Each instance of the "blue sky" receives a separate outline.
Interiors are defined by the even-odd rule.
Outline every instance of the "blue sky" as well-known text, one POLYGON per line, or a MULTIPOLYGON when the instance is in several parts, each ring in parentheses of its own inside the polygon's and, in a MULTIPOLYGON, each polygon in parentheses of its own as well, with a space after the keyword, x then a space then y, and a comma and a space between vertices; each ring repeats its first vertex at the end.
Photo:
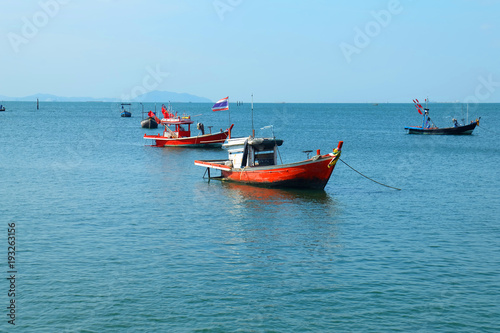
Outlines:
POLYGON ((498 62, 500 58, 500 0, 431 0, 338 1, 316 0, 306 1, 264 0, 141 0, 44 0, 2 1, 0 15, 1 80, 0 95, 18 97, 39 93, 48 93, 63 96, 113 97, 118 98, 152 90, 163 90, 189 93, 215 100, 229 95, 231 101, 241 100, 248 101, 252 92, 256 102, 410 102, 416 97, 423 100, 426 96, 435 101, 459 101, 500 102, 500 72, 498 62))

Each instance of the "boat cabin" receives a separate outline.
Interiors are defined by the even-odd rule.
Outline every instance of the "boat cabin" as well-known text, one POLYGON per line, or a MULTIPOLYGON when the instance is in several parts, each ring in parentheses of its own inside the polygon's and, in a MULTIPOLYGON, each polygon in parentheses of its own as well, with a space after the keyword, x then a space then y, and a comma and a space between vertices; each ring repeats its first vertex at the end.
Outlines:
POLYGON ((175 138, 190 137, 191 133, 190 126, 194 123, 190 118, 190 116, 183 117, 171 118, 163 119, 161 122, 165 127, 163 135, 164 137, 175 138))
POLYGON ((260 138, 247 137, 243 138, 239 138, 229 139, 223 144, 223 148, 228 149, 230 165, 231 163, 233 168, 238 168, 277 165, 277 147, 283 145, 283 140, 268 138, 260 138))

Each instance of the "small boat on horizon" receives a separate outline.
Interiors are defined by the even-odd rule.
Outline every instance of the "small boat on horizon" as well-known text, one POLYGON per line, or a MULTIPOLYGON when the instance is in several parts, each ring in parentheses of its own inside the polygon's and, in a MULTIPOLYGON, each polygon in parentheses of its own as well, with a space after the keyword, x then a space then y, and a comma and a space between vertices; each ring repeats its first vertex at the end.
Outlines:
POLYGON ((475 127, 479 125, 480 117, 473 121, 468 124, 462 124, 458 123, 457 119, 452 119, 454 126, 452 127, 441 128, 437 127, 431 119, 429 115, 429 108, 427 107, 428 99, 426 99, 426 106, 424 109, 417 99, 413 101, 417 110, 419 114, 423 115, 423 119, 422 126, 409 126, 405 127, 409 134, 439 135, 471 135, 475 127))
MULTIPOLYGON (((122 111, 121 113, 121 117, 131 117, 131 112, 126 110, 125 106, 130 106, 131 108, 131 103, 122 103, 121 106, 122 111)), ((130 108, 129 109, 130 111, 130 108)))
POLYGON ((157 118, 151 111, 148 115, 156 120, 156 122, 164 126, 164 130, 162 134, 152 135, 145 134, 143 139, 149 139, 154 140, 154 144, 151 146, 162 147, 189 147, 193 148, 208 147, 221 147, 228 136, 234 124, 224 131, 221 128, 220 132, 215 133, 211 133, 211 128, 212 126, 209 127, 210 133, 205 134, 204 125, 201 123, 197 123, 197 129, 201 131, 201 135, 193 136, 191 134, 191 126, 194 122, 191 117, 186 115, 180 116, 174 114, 163 105, 162 108, 162 112, 166 118, 161 119, 157 118))

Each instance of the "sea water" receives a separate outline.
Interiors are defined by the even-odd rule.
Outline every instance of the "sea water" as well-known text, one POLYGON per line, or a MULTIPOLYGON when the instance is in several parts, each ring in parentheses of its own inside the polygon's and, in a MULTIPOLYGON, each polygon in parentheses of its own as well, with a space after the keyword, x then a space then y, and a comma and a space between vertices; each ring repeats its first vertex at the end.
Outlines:
MULTIPOLYGON (((279 149, 283 164, 303 160, 307 150, 329 152, 344 140, 341 160, 375 181, 402 189, 398 191, 373 183, 339 162, 325 191, 301 191, 268 189, 204 179, 205 169, 193 165, 194 159, 225 159, 228 153, 221 149, 155 148, 142 135, 162 132, 140 128, 142 105, 132 104, 132 118, 121 118, 118 103, 41 103, 38 111, 35 102, 5 102, 8 111, 0 113, 0 210, 2 261, 0 292, 0 330, 6 332, 158 332, 292 332, 360 331, 499 332, 500 326, 500 192, 499 104, 479 104, 469 108, 469 121, 481 115, 481 123, 471 136, 422 136, 405 134, 404 126, 421 124, 421 117, 411 104, 254 104, 253 125, 257 135, 280 137, 285 142, 279 149), (15 224, 15 256, 13 269, 8 267, 8 224, 15 224), (15 302, 15 326, 8 322, 12 298, 15 302), (15 296, 9 296, 11 274, 15 274, 15 296)), ((231 112, 212 112, 209 104, 172 104, 174 111, 190 114, 196 122, 203 122, 206 132, 224 129, 234 122, 233 136, 247 136, 252 132, 251 104, 230 105, 231 112)), ((431 117, 438 126, 451 126, 451 118, 466 118, 459 104, 430 104, 431 117)), ((144 111, 160 109, 160 104, 144 104, 144 111)))

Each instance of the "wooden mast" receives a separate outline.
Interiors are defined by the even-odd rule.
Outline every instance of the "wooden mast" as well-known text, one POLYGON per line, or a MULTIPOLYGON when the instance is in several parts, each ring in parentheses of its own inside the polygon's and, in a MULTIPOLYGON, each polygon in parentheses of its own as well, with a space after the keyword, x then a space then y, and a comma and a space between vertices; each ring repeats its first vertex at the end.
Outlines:
POLYGON ((254 121, 253 116, 253 94, 252 92, 251 99, 251 109, 252 125, 252 137, 255 137, 254 121))

